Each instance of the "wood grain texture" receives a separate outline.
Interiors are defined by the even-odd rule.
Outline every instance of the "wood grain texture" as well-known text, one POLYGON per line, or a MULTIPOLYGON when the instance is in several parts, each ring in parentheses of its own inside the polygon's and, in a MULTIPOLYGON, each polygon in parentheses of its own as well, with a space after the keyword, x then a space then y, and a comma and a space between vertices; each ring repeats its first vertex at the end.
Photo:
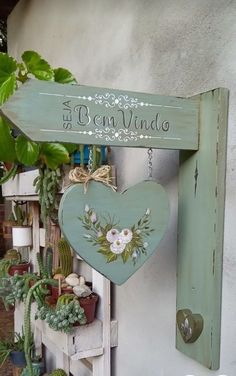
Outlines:
POLYGON ((181 152, 180 157, 179 190, 178 246, 177 285, 177 309, 189 309, 202 315, 204 320, 203 332, 195 343, 185 344, 177 328, 177 348, 190 357, 198 361, 210 369, 218 369, 220 358, 220 333, 222 277, 222 266, 224 218, 225 184, 226 158, 227 128, 228 100, 228 89, 217 89, 203 94, 196 98, 200 105, 200 146, 198 152, 181 152))
POLYGON ((194 100, 188 99, 101 88, 90 87, 75 85, 66 85, 36 80, 29 80, 1 107, 2 114, 31 139, 37 141, 57 141, 77 143, 133 147, 144 147, 198 150, 198 109, 194 100))

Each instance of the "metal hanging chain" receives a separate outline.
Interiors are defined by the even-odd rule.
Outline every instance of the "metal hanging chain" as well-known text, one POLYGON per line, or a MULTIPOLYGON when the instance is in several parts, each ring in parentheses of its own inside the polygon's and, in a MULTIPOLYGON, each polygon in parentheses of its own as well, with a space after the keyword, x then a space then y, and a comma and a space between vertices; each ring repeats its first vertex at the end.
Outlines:
POLYGON ((91 144, 89 147, 89 153, 88 166, 88 170, 89 174, 91 174, 93 169, 93 148, 91 144))
POLYGON ((149 148, 147 152, 148 154, 148 178, 151 180, 153 177, 152 172, 153 174, 153 165, 152 161, 153 157, 153 149, 151 148, 149 148))

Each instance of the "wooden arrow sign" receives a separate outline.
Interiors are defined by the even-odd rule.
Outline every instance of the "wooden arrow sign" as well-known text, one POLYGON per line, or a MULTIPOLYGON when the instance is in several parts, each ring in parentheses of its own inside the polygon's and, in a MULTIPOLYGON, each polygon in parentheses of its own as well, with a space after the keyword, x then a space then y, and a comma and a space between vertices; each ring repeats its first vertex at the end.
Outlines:
POLYGON ((29 80, 1 107, 1 113, 27 136, 34 141, 51 141, 86 144, 104 144, 114 146, 146 147, 161 148, 198 150, 198 103, 192 99, 187 99, 109 89, 91 87, 75 85, 65 85, 47 81, 29 80))

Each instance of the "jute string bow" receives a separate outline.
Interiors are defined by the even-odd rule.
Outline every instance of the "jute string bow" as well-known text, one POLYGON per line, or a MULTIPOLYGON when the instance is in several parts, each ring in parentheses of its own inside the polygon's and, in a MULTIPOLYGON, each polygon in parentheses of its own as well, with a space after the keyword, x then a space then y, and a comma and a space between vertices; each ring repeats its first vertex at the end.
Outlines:
POLYGON ((86 193, 88 188, 88 185, 89 181, 93 180, 102 183, 116 191, 117 187, 112 184, 111 170, 111 166, 105 165, 99 168, 95 171, 91 173, 83 168, 84 167, 76 167, 72 170, 69 173, 69 180, 73 183, 83 183, 84 185, 84 193, 86 193))

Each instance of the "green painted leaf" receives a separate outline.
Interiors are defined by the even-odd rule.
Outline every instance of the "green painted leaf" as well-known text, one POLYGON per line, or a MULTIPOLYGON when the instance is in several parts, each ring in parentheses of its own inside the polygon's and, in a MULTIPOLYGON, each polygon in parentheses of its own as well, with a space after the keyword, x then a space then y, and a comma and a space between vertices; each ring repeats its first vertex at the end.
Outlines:
POLYGON ((64 163, 68 163, 69 161, 69 154, 67 150, 62 144, 56 143, 46 143, 42 144, 40 157, 49 168, 54 169, 55 169, 60 165, 64 163))
POLYGON ((18 160, 22 163, 27 166, 32 165, 36 162, 39 157, 39 150, 40 148, 38 144, 32 141, 31 141, 24 136, 23 135, 19 135, 16 139, 16 153, 18 160))
POLYGON ((25 64, 27 69, 29 73, 33 74, 37 79, 42 80, 53 80, 54 76, 54 74, 53 70, 49 64, 46 60, 42 59, 40 55, 34 51, 25 51, 22 56, 22 59, 25 64))
POLYGON ((117 257, 117 255, 112 253, 112 254, 107 257, 107 263, 113 262, 113 261, 117 260, 118 255, 117 257))
POLYGON ((77 83, 77 81, 70 71, 66 69, 62 68, 56 68, 58 69, 54 69, 54 81, 59 83, 68 84, 77 83))
POLYGON ((11 134, 11 130, 6 120, 1 117, 0 118, 0 136, 1 134, 0 141, 0 161, 9 162, 14 162, 16 159, 15 144, 15 140, 13 136, 11 134))
POLYGON ((128 260, 130 256, 128 251, 126 250, 121 254, 122 256, 123 261, 125 264, 128 260))

